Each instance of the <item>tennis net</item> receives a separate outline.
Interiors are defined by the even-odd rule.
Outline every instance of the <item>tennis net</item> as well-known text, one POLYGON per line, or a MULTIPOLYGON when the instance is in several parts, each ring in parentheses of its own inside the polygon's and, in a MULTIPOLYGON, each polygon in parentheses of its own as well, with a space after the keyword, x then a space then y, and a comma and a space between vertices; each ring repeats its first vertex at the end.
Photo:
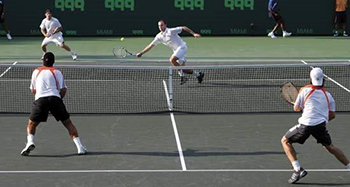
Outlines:
MULTIPOLYGON (((327 90, 331 92, 336 102, 337 111, 350 111, 349 89, 350 85, 350 67, 348 63, 337 63, 327 64, 320 64, 298 65, 294 64, 274 65, 247 65, 211 66, 181 67, 187 69, 193 69, 206 73, 202 84, 197 83, 196 77, 186 75, 189 80, 184 85, 180 85, 180 78, 177 73, 178 67, 167 67, 163 66, 149 67, 91 66, 55 66, 63 72, 68 91, 64 101, 70 113, 87 114, 116 114, 139 113, 152 113, 173 111, 195 113, 247 113, 270 112, 292 112, 292 107, 285 102, 280 95, 280 86, 287 81, 291 81, 299 88, 309 83, 310 65, 321 67, 326 75, 334 81, 326 80, 325 85, 327 90)), ((32 104, 34 98, 29 89, 31 73, 38 65, 16 65, 4 73, 10 65, 0 65, 0 71, 3 75, 0 79, 0 113, 30 113, 32 104)))

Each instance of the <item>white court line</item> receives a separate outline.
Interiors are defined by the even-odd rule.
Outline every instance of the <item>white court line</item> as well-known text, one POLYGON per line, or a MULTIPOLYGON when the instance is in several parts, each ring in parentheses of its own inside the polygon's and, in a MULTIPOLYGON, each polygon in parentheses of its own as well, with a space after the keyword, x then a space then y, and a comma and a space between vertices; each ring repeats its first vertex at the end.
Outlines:
POLYGON ((0 76, 0 78, 4 76, 13 66, 17 64, 17 61, 15 62, 3 72, 0 76))
MULTIPOLYGON (((181 164, 182 168, 182 171, 186 171, 187 169, 185 161, 183 154, 182 148, 178 132, 174 116, 173 112, 171 112, 170 111, 170 115, 174 132, 175 137, 179 154, 181 164)), ((168 106, 169 110, 171 111, 170 104, 170 99, 167 87, 165 80, 163 80, 163 83, 166 95, 168 106)))
MULTIPOLYGON (((324 75, 326 78, 334 83, 345 90, 346 91, 350 93, 350 90, 333 79, 329 77, 325 74, 324 75)), ((306 61, 302 60, 300 61, 306 65, 308 65, 308 63, 306 61)), ((311 66, 309 66, 313 69, 315 67, 311 66)))
MULTIPOLYGON (((27 174, 36 173, 170 173, 199 172, 292 172, 292 169, 199 169, 197 170, 22 170, 24 171, 19 170, 15 171, 16 170, 10 171, 0 171, 0 174, 22 174, 29 173, 27 174)), ((346 169, 307 169, 307 171, 312 172, 350 172, 350 170, 346 169)))

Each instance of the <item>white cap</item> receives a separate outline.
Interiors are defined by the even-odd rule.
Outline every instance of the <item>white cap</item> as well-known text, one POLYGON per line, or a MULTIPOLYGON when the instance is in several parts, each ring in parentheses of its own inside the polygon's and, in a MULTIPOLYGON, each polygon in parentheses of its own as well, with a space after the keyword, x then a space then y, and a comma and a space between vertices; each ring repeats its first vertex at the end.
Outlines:
POLYGON ((310 73, 310 77, 311 79, 312 85, 317 86, 322 86, 323 82, 324 75, 322 69, 317 67, 318 68, 313 68, 310 73))

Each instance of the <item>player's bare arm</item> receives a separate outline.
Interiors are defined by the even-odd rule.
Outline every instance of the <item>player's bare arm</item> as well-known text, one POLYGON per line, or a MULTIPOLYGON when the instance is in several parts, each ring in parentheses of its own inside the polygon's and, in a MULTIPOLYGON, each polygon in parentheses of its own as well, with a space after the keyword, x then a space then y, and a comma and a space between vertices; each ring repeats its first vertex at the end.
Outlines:
POLYGON ((41 33, 44 35, 42 36, 49 37, 49 35, 46 30, 47 29, 41 29, 41 33))
POLYGON ((202 37, 201 36, 201 35, 197 33, 196 33, 189 28, 185 26, 183 26, 182 29, 194 36, 196 38, 202 37))
POLYGON ((62 99, 65 97, 67 90, 66 88, 62 88, 60 91, 60 95, 62 99))
POLYGON ((142 51, 136 54, 136 56, 140 58, 141 56, 142 58, 142 55, 146 53, 152 49, 154 45, 150 44, 149 45, 145 47, 142 51))
POLYGON ((63 30, 63 27, 59 27, 55 29, 52 34, 53 35, 63 30))

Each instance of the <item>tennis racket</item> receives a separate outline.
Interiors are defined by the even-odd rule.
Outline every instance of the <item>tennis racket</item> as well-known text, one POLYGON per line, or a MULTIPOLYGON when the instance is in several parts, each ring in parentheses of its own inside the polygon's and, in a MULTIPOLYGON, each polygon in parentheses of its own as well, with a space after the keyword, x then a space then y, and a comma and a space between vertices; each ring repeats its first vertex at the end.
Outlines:
POLYGON ((124 47, 118 46, 114 48, 113 49, 113 53, 115 57, 120 58, 125 58, 129 56, 135 56, 137 55, 130 52, 126 49, 124 47))
POLYGON ((288 103, 294 105, 295 102, 299 92, 296 86, 291 82, 285 82, 281 87, 281 94, 284 100, 288 103))

